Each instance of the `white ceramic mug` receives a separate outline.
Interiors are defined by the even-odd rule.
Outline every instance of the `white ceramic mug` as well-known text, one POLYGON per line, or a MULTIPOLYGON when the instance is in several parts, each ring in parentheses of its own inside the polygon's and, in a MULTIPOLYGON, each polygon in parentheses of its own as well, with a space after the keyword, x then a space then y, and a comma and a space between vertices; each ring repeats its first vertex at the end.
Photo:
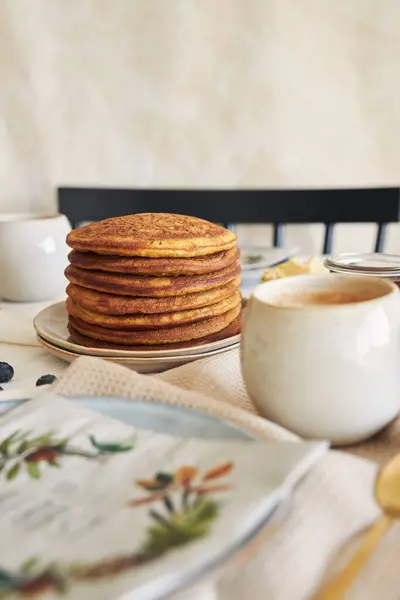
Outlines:
POLYGON ((29 214, 0 214, 0 298, 11 301, 19 301, 23 302, 48 300, 62 296, 65 292, 66 282, 64 271, 67 264, 68 248, 66 244, 66 237, 71 229, 68 219, 64 215, 44 216, 29 214))
POLYGON ((241 351, 243 377, 249 394, 262 415, 303 437, 328 439, 335 444, 348 444, 368 438, 388 424, 398 414, 400 403, 400 295, 397 286, 385 280, 371 277, 343 275, 301 275, 262 284, 256 288, 245 312, 241 351), (306 304, 300 307, 279 305, 278 297, 284 294, 308 293, 315 291, 349 293, 358 293, 361 301, 345 304, 306 304))

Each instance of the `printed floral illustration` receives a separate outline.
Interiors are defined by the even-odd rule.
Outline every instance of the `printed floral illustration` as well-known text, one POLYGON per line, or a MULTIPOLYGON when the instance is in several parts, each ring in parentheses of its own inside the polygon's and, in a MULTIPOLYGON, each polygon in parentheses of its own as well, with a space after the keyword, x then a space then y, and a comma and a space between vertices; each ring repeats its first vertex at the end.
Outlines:
POLYGON ((57 568, 51 566, 42 568, 38 565, 36 559, 32 559, 23 565, 18 573, 14 573, 0 568, 0 599, 8 598, 18 593, 21 596, 31 597, 38 596, 43 593, 54 592, 62 593, 66 588, 66 581, 56 569, 57 568))
POLYGON ((94 452, 89 452, 72 445, 68 438, 58 438, 54 432, 49 432, 37 437, 30 437, 30 433, 17 430, 0 443, 0 474, 4 474, 6 480, 13 480, 23 469, 32 479, 38 479, 41 475, 41 464, 46 464, 52 467, 60 468, 63 456, 78 456, 88 459, 97 459, 103 456, 132 450, 133 444, 132 440, 118 443, 100 443, 93 435, 88 437, 94 452))
POLYGON ((94 578, 107 577, 129 569, 157 558, 175 548, 204 537, 209 534, 212 524, 219 515, 220 505, 211 495, 215 493, 229 491, 230 485, 226 484, 215 484, 215 480, 226 476, 233 468, 233 463, 229 462, 214 468, 206 472, 201 476, 197 468, 192 466, 182 466, 174 473, 159 472, 152 479, 136 481, 136 485, 148 493, 144 496, 136 498, 130 501, 129 506, 136 507, 149 504, 158 505, 149 510, 149 516, 153 522, 147 529, 145 539, 138 551, 128 556, 121 556, 101 563, 79 568, 74 574, 77 578, 94 578))
POLYGON ((36 596, 49 591, 62 594, 63 590, 74 581, 81 580, 88 581, 115 576, 146 564, 166 554, 172 550, 208 536, 213 523, 217 519, 222 505, 212 496, 217 493, 229 491, 232 487, 227 483, 215 482, 226 477, 233 469, 233 462, 226 462, 201 474, 195 466, 182 466, 173 473, 159 472, 152 479, 136 481, 136 485, 144 491, 145 495, 132 499, 128 504, 133 508, 146 505, 152 505, 148 513, 152 523, 147 527, 142 544, 132 553, 112 557, 106 560, 86 565, 81 564, 62 568, 51 566, 39 570, 36 561, 31 561, 16 574, 0 569, 0 599, 9 598, 18 592, 20 596, 36 596))

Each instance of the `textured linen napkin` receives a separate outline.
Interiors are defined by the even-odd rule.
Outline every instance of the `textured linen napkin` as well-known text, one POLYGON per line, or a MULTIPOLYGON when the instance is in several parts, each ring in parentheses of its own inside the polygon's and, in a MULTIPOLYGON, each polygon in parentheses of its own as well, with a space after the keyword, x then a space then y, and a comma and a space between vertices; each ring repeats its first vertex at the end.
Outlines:
MULTIPOLYGON (((219 599, 224 600, 251 600, 261 597, 267 600, 302 600, 308 598, 319 584, 329 566, 339 553, 343 558, 342 545, 379 515, 372 493, 377 467, 371 462, 336 451, 330 451, 314 468, 293 494, 287 515, 273 537, 239 570, 236 566, 224 573, 218 584, 219 599)), ((119 396, 145 399, 194 408, 226 419, 250 430, 256 435, 269 439, 299 441, 297 436, 258 416, 245 390, 241 375, 238 350, 234 350, 221 355, 204 359, 155 376, 140 375, 117 365, 93 358, 81 358, 74 362, 55 387, 55 393, 67 396, 86 395, 119 396)), ((397 566, 400 544, 400 532, 398 527, 394 527, 381 545, 348 597, 352 600, 374 600, 381 596, 388 600, 399 599, 400 579, 397 566)))

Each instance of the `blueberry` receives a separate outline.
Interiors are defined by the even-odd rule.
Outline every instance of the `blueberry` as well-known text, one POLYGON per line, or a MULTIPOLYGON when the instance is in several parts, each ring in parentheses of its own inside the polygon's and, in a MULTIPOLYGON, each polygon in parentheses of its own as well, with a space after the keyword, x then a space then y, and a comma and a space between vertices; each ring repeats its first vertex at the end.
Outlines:
POLYGON ((14 374, 14 370, 12 366, 5 362, 0 362, 0 383, 6 383, 10 381, 13 378, 14 374))
POLYGON ((47 374, 42 376, 37 380, 36 385, 37 386, 48 385, 53 383, 53 382, 57 380, 57 377, 51 374, 47 374))

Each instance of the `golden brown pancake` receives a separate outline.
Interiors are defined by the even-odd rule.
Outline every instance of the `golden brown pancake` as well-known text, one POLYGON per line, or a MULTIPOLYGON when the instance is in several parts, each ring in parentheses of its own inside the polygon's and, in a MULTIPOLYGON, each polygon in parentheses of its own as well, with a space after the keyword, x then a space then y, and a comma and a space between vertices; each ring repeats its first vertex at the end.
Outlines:
POLYGON ((72 265, 84 269, 119 273, 160 276, 177 275, 196 275, 214 272, 225 268, 233 264, 239 259, 240 253, 239 249, 235 247, 229 250, 215 253, 210 255, 193 258, 157 258, 109 256, 96 254, 92 252, 83 252, 72 250, 69 255, 69 260, 72 265))
POLYGON ((149 346, 139 345, 135 345, 131 346, 115 344, 99 340, 95 340, 81 334, 73 328, 71 324, 68 325, 71 340, 80 345, 91 348, 98 348, 114 350, 135 351, 144 351, 183 349, 217 341, 229 338, 240 333, 241 327, 241 314, 225 328, 218 333, 191 341, 172 344, 157 344, 149 346))
POLYGON ((121 296, 100 292, 73 284, 69 284, 67 288, 67 294, 74 302, 82 307, 95 312, 107 315, 147 314, 175 312, 204 307, 218 302, 233 295, 239 288, 241 281, 239 277, 235 277, 233 281, 223 286, 202 292, 173 297, 160 298, 138 297, 121 296))
POLYGON ((69 322, 76 331, 90 338, 123 345, 141 345, 166 344, 190 341, 195 339, 202 338, 217 333, 229 325, 241 313, 241 304, 236 307, 221 315, 200 321, 191 324, 150 330, 114 330, 87 323, 71 315, 69 317, 69 322))
POLYGON ((192 323, 223 314, 241 304, 241 295, 238 290, 234 295, 214 304, 201 308, 183 311, 145 315, 136 314, 119 316, 111 315, 106 315, 88 310, 76 304, 69 297, 66 302, 67 312, 71 315, 85 322, 107 328, 127 330, 132 329, 136 330, 143 329, 154 329, 174 326, 192 323))
POLYGON ((70 232, 67 238, 68 245, 76 250, 93 252, 99 254, 126 256, 159 257, 189 257, 202 256, 233 248, 235 244, 237 237, 234 233, 220 226, 195 217, 165 213, 143 213, 113 218, 83 226, 70 232))
POLYGON ((69 265, 65 272, 67 279, 72 283, 95 290, 113 294, 133 296, 161 297, 176 296, 199 292, 221 286, 233 280, 241 272, 238 263, 234 264, 219 271, 207 274, 170 277, 159 277, 108 273, 101 271, 90 271, 69 265))

